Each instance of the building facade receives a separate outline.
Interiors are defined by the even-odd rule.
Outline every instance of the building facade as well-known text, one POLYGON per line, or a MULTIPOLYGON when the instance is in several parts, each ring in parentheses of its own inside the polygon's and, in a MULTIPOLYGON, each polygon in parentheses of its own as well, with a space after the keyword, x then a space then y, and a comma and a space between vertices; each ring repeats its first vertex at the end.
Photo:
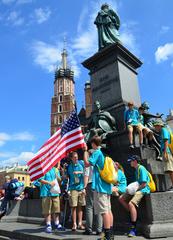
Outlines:
POLYGON ((65 119, 69 116, 70 112, 74 109, 75 102, 74 93, 74 72, 68 67, 67 60, 67 53, 66 49, 63 49, 62 56, 62 65, 61 67, 56 69, 55 73, 54 90, 54 96, 52 97, 51 110, 51 135, 53 135, 61 125, 65 119))
POLYGON ((172 108, 169 112, 169 114, 166 119, 167 124, 169 125, 173 132, 173 112, 172 108))
POLYGON ((5 176, 7 175, 11 177, 11 179, 18 179, 18 181, 20 181, 24 183, 25 187, 30 186, 31 186, 30 176, 27 170, 27 166, 18 166, 14 167, 10 167, 6 168, 0 170, 0 186, 2 186, 4 184, 5 180, 5 176))

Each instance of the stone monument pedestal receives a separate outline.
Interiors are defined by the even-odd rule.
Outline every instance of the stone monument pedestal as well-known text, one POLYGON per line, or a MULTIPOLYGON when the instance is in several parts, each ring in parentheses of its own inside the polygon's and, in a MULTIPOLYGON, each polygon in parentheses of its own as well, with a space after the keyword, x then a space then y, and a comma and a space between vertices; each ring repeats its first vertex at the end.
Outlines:
MULTIPOLYGON (((146 196, 143 198, 138 209, 138 223, 137 228, 138 232, 148 238, 157 238, 168 237, 173 236, 173 210, 172 206, 173 198, 173 192, 166 192, 164 193, 160 192, 156 192, 146 196)), ((114 217, 114 229, 125 232, 123 231, 128 231, 129 229, 129 218, 128 214, 120 204, 117 198, 116 197, 112 197, 112 210, 114 217)))
POLYGON ((118 130, 125 128, 123 124, 124 119, 124 115, 125 105, 128 101, 134 101, 135 106, 139 106, 141 103, 138 85, 137 76, 137 69, 141 66, 142 62, 127 49, 119 43, 115 43, 105 48, 83 62, 83 66, 89 69, 91 78, 92 102, 93 106, 92 107, 94 115, 96 109, 94 105, 96 100, 99 100, 103 109, 110 112, 112 116, 114 116, 116 120, 118 130))

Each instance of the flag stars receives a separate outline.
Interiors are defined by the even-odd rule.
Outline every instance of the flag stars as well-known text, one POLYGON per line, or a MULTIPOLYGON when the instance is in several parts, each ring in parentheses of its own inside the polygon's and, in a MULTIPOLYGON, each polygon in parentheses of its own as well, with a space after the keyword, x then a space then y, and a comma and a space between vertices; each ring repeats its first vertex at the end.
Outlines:
POLYGON ((73 111, 70 116, 64 123, 62 126, 61 131, 61 136, 65 135, 66 133, 71 131, 79 127, 80 127, 80 123, 76 113, 77 112, 73 111))

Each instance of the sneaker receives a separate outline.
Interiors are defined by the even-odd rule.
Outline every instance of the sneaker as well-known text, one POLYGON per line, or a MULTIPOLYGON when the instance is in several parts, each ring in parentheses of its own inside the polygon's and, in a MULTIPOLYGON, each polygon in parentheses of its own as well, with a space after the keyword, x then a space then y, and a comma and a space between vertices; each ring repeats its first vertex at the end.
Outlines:
POLYGON ((101 238, 97 239, 98 240, 110 240, 115 239, 111 237, 113 236, 107 237, 106 237, 104 232, 101 233, 101 238))
POLYGON ((109 237, 109 239, 104 236, 98 239, 96 240, 111 240, 109 237))
POLYGON ((51 225, 47 225, 45 231, 47 233, 52 233, 52 226, 51 225))
POLYGON ((85 232, 83 232, 83 235, 92 235, 94 233, 90 230, 85 230, 85 232))
POLYGON ((135 148, 133 144, 131 144, 130 143, 129 148, 134 149, 135 148))
POLYGON ((103 232, 97 231, 96 234, 98 236, 102 236, 103 234, 103 232))
POLYGON ((173 192, 173 186, 172 186, 166 191, 173 192))
POLYGON ((144 148, 142 147, 146 146, 142 143, 141 142, 140 147, 144 148))
POLYGON ((66 229, 60 224, 56 225, 55 224, 56 230, 61 231, 65 231, 66 229))
POLYGON ((135 228, 131 228, 130 233, 129 231, 128 237, 135 237, 136 235, 136 229, 135 228))

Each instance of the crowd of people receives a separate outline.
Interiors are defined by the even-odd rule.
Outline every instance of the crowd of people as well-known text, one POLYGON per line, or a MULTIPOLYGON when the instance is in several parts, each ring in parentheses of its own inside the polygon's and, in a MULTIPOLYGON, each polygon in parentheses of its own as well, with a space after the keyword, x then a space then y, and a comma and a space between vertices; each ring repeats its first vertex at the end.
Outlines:
POLYGON ((0 202, 1 200, 0 209, 0 218, 4 216, 6 214, 9 202, 11 201, 9 200, 17 200, 15 201, 23 200, 24 197, 22 193, 23 193, 24 189, 24 184, 23 182, 19 182, 17 178, 12 179, 10 176, 6 175, 5 178, 5 182, 2 187, 1 191, 1 195, 0 202))
MULTIPOLYGON (((171 152, 171 148, 170 146, 171 142, 171 138, 172 132, 168 125, 164 122, 161 118, 162 115, 154 116, 155 120, 153 120, 152 125, 150 124, 147 125, 147 121, 144 121, 144 115, 145 108, 142 104, 137 110, 134 106, 134 102, 128 102, 128 108, 124 113, 124 126, 128 131, 129 142, 129 146, 132 150, 135 147, 133 143, 133 130, 137 130, 139 134, 139 140, 140 146, 143 146, 143 142, 144 138, 146 144, 146 137, 150 146, 157 150, 156 144, 155 146, 156 141, 154 133, 157 135, 159 144, 159 148, 160 156, 158 156, 157 160, 161 160, 163 161, 165 173, 169 174, 172 185, 169 190, 169 191, 173 191, 173 148, 171 152)), ((153 114, 149 116, 153 117, 153 114)))
MULTIPOLYGON (((134 172, 136 181, 127 186, 127 181, 123 167, 117 162, 113 162, 116 175, 115 184, 107 182, 101 177, 100 170, 104 168, 105 160, 105 155, 101 148, 101 138, 95 135, 91 140, 91 149, 88 149, 87 143, 83 148, 83 155, 80 160, 77 152, 71 152, 67 158, 49 171, 42 177, 33 183, 40 189, 40 196, 42 199, 42 210, 45 220, 45 229, 46 233, 51 233, 53 228, 59 231, 65 231, 65 220, 71 218, 72 223, 71 230, 75 231, 78 229, 83 230, 83 234, 90 235, 94 233, 101 237, 98 239, 112 240, 114 237, 113 225, 114 221, 111 207, 111 196, 116 197, 121 205, 126 209, 130 219, 130 227, 128 235, 130 237, 136 236, 137 210, 142 199, 145 195, 150 194, 151 189, 149 184, 151 180, 149 173, 145 167, 141 163, 141 158, 137 155, 130 155, 125 161, 135 170, 134 172), (84 208, 86 222, 84 225, 83 218, 84 208), (60 215, 63 208, 63 217, 60 215)), ((148 142, 151 143, 154 135, 152 130, 145 125, 143 117, 144 108, 135 109, 133 102, 128 102, 128 108, 124 113, 125 127, 128 131, 130 148, 134 148, 133 139, 133 130, 136 129, 139 134, 139 142, 142 147, 143 139, 148 137, 148 142)), ((165 172, 169 174, 172 184, 169 191, 173 191, 173 158, 171 150, 169 146, 171 139, 171 134, 161 119, 157 119, 153 123, 154 128, 160 137, 160 143, 165 172)), ((5 213, 7 209, 7 202, 12 199, 19 200, 23 186, 13 180, 13 182, 7 175, 6 182, 3 187, 5 193, 0 210, 5 213)))

